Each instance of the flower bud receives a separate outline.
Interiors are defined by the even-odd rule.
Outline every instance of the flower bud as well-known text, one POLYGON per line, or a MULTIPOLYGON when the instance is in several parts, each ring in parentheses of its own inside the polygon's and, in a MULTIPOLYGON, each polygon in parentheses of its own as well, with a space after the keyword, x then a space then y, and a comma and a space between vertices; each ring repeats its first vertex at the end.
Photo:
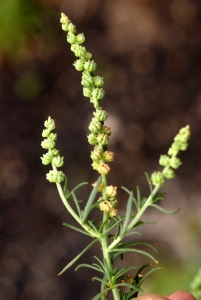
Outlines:
POLYGON ((112 217, 116 217, 118 212, 118 210, 113 208, 113 210, 112 208, 109 212, 109 216, 112 217))
POLYGON ((46 178, 49 182, 60 183, 65 179, 65 174, 61 171, 54 170, 50 170, 49 173, 46 174, 46 178))
POLYGON ((67 24, 67 26, 70 22, 69 18, 63 13, 61 13, 60 23, 61 22, 63 24, 67 24))
POLYGON ((68 31, 68 24, 67 23, 63 23, 61 26, 63 31, 68 31))
POLYGON ((49 119, 44 122, 44 126, 51 131, 55 129, 56 128, 54 120, 50 117, 47 118, 49 119))
POLYGON ((60 155, 59 152, 60 151, 56 149, 52 149, 51 152, 54 157, 56 157, 60 155))
POLYGON ((90 76, 85 77, 84 75, 82 78, 81 84, 86 87, 91 87, 93 84, 93 77, 89 75, 90 76))
POLYGON ((79 59, 77 60, 73 63, 73 64, 76 70, 78 71, 82 71, 84 69, 84 65, 83 60, 79 59))
POLYGON ((91 165, 94 170, 98 170, 100 163, 96 161, 93 161, 93 163, 91 165))
POLYGON ((94 145, 97 143, 97 139, 96 135, 95 135, 92 133, 87 136, 89 144, 94 145))
POLYGON ((103 89, 101 88, 94 88, 92 91, 92 95, 91 96, 92 98, 97 100, 102 99, 105 93, 103 89))
POLYGON ((110 197, 116 197, 117 195, 117 190, 116 192, 117 188, 118 187, 115 187, 111 185, 112 186, 107 186, 105 191, 107 196, 110 197))
POLYGON ((96 133, 100 132, 100 131, 102 127, 102 125, 99 121, 95 121, 97 120, 93 118, 88 128, 89 128, 89 129, 92 133, 96 133))
POLYGON ((154 186, 155 185, 159 185, 157 184, 164 185, 165 181, 164 175, 160 172, 154 172, 151 176, 151 180, 154 186))
MULTIPOLYGON (((99 207, 101 211, 109 213, 109 210, 110 212, 113 208, 109 201, 105 200, 106 201, 103 201, 99 203, 99 207)), ((100 198, 99 197, 100 200, 99 201, 102 199, 100 198)))
POLYGON ((52 162, 52 156, 49 152, 45 154, 44 153, 42 158, 41 156, 42 164, 47 165, 52 162))
POLYGON ((102 126, 101 132, 108 135, 111 135, 111 131, 110 127, 106 126, 102 126))
POLYGON ((95 71, 96 67, 96 63, 93 61, 86 61, 84 64, 84 69, 89 72, 91 72, 95 71))
POLYGON ((86 52, 85 57, 86 62, 87 61, 91 60, 92 56, 92 54, 88 52, 86 52))
POLYGON ((76 29, 75 25, 70 22, 68 26, 68 31, 75 34, 76 33, 76 29))
POLYGON ((166 155, 161 155, 159 160, 159 164, 162 166, 168 166, 170 162, 170 157, 166 155))
POLYGON ((50 133, 48 138, 52 141, 56 141, 57 139, 57 134, 55 133, 50 133))
POLYGON ((45 139, 44 142, 43 140, 41 144, 42 148, 47 149, 53 149, 55 146, 55 142, 49 139, 45 139))
POLYGON ((51 131, 48 129, 44 129, 42 133, 42 137, 48 137, 51 131))
POLYGON ((69 32, 67 36, 67 41, 68 43, 73 44, 76 42, 76 36, 73 34, 75 33, 69 32))
POLYGON ((103 154, 103 158, 104 158, 106 162, 112 162, 114 159, 114 153, 110 151, 105 151, 103 154))
POLYGON ((55 165, 57 167, 62 167, 64 164, 64 157, 63 157, 57 156, 59 157, 54 157, 52 161, 53 165, 55 165))
POLYGON ((97 168, 98 173, 107 175, 109 173, 110 169, 111 168, 107 165, 109 164, 102 163, 100 165, 99 163, 98 170, 97 168))
POLYGON ((81 33, 76 36, 76 41, 78 44, 82 44, 85 40, 85 37, 83 33, 81 33))
POLYGON ((169 168, 166 169, 166 167, 163 171, 163 175, 168 179, 170 179, 174 178, 175 175, 173 169, 169 168))
POLYGON ((104 84, 103 78, 99 76, 95 76, 94 79, 94 85, 97 87, 102 87, 104 84))
POLYGON ((107 145, 109 142, 109 138, 107 134, 100 133, 102 134, 98 134, 97 138, 97 142, 101 144, 102 145, 107 145))
POLYGON ((76 57, 84 57, 86 53, 86 48, 82 46, 79 45, 74 52, 76 57))
POLYGON ((102 156, 102 151, 99 149, 93 149, 95 150, 91 152, 91 156, 90 156, 93 161, 99 161, 102 156))
POLYGON ((168 154, 169 156, 173 156, 177 155, 178 151, 179 150, 176 150, 171 147, 170 149, 169 147, 168 154))
POLYGON ((97 110, 97 111, 93 113, 96 119, 97 119, 101 122, 103 122, 107 119, 108 115, 105 111, 101 110, 97 110))
POLYGON ((175 169, 176 169, 182 164, 180 159, 176 157, 172 157, 170 160, 170 166, 175 169))
POLYGON ((90 97, 92 92, 92 89, 89 87, 84 87, 83 90, 83 95, 86 97, 90 97))

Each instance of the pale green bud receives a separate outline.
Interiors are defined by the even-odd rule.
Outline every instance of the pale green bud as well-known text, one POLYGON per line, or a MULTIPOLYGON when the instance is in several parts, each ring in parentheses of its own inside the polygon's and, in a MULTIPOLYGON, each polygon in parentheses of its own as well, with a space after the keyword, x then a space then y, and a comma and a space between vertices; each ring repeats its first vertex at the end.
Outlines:
POLYGON ((175 174, 173 170, 174 169, 168 168, 166 170, 166 167, 163 171, 163 175, 168 179, 170 179, 174 178, 175 174))
POLYGON ((91 72, 95 71, 96 67, 96 63, 93 61, 86 61, 84 64, 84 69, 89 72, 91 72))
POLYGON ((54 130, 56 126, 55 127, 55 123, 54 120, 50 117, 47 118, 49 119, 44 122, 44 126, 48 129, 50 130, 48 131, 50 131, 54 130))
POLYGON ((170 165, 172 168, 177 169, 182 163, 180 159, 176 157, 172 157, 170 161, 170 165))
POLYGON ((102 152, 100 149, 93 149, 95 150, 91 152, 91 156, 90 156, 93 161, 99 161, 102 156, 103 153, 102 152))
POLYGON ((62 30, 64 31, 68 31, 68 24, 67 23, 63 23, 62 26, 62 30))
POLYGON ((90 97, 92 92, 92 89, 89 87, 84 87, 83 90, 83 95, 86 97, 90 97))
POLYGON ((92 56, 92 54, 88 52, 86 52, 85 57, 85 58, 87 61, 91 60, 92 56))
POLYGON ((68 25, 68 31, 75 34, 76 33, 76 29, 75 25, 70 22, 68 25))
POLYGON ((153 185, 157 185, 160 184, 161 186, 165 184, 165 180, 164 175, 160 172, 154 172, 151 176, 151 180, 153 184, 153 185))
POLYGON ((100 122, 93 118, 88 128, 89 128, 89 129, 92 133, 96 133, 100 132, 101 128, 102 128, 102 124, 100 122))
POLYGON ((64 23, 68 25, 70 22, 69 18, 63 13, 61 13, 61 16, 60 21, 63 25, 64 23))
POLYGON ((105 151, 103 154, 103 156, 106 162, 112 162, 114 159, 114 153, 110 151, 105 151))
POLYGON ((78 46, 74 52, 76 57, 83 57, 83 59, 86 53, 86 48, 82 46, 78 45, 78 46))
POLYGON ((53 149, 55 146, 55 142, 54 141, 49 139, 45 139, 44 142, 43 140, 41 144, 42 148, 47 149, 53 149))
POLYGON ((171 147, 170 149, 169 147, 168 154, 168 155, 172 156, 176 156, 178 152, 178 150, 174 149, 171 147))
POLYGON ((76 37, 74 33, 70 32, 69 32, 67 36, 67 42, 71 44, 74 44, 76 41, 76 37))
POLYGON ((63 181, 64 181, 65 177, 65 174, 61 171, 54 170, 50 170, 49 173, 46 174, 46 178, 49 182, 60 183, 63 181))
POLYGON ((162 166, 168 166, 170 162, 170 157, 166 155, 161 155, 159 160, 159 164, 162 166))
POLYGON ((101 132, 108 135, 111 135, 111 131, 110 127, 106 126, 102 126, 101 132))
POLYGON ((94 85, 97 87, 102 87, 104 84, 103 78, 99 76, 95 76, 94 79, 94 85))
POLYGON ((85 40, 85 37, 83 33, 81 33, 76 36, 76 41, 78 44, 82 44, 85 40))
POLYGON ((91 87, 93 84, 93 77, 89 75, 90 76, 84 77, 86 76, 82 77, 82 79, 81 84, 86 87, 91 87))
POLYGON ((98 170, 97 168, 98 173, 106 175, 109 173, 110 169, 109 165, 104 163, 102 163, 98 165, 98 170))
POLYGON ((42 133, 42 137, 48 137, 51 131, 48 129, 44 129, 42 133))
POLYGON ((48 137, 51 141, 56 141, 57 139, 57 134, 55 133, 50 133, 48 137))
POLYGON ((73 64, 74 66, 77 71, 82 71, 84 68, 84 64, 83 60, 80 59, 76 60, 73 64))
POLYGON ((102 145, 107 145, 109 142, 109 138, 107 134, 100 133, 102 134, 98 134, 97 138, 97 142, 101 144, 102 145))
POLYGON ((103 89, 101 88, 94 88, 92 91, 92 95, 91 96, 92 98, 97 100, 102 99, 105 93, 103 89))
POLYGON ((42 158, 41 156, 42 164, 47 165, 51 163, 52 161, 52 156, 49 152, 45 154, 44 153, 42 158))
POLYGON ((91 165, 94 170, 98 170, 100 163, 97 161, 93 161, 93 163, 91 165))
POLYGON ((117 187, 110 185, 112 186, 107 186, 105 191, 107 196, 110 197, 116 197, 117 195, 117 187))
POLYGON ((101 110, 97 110, 97 111, 93 113, 96 119, 97 119, 101 122, 103 122, 107 119, 108 115, 105 111, 101 110))
POLYGON ((97 143, 97 139, 96 135, 95 135, 92 133, 87 136, 89 144, 94 145, 97 143))
POLYGON ((60 155, 59 152, 60 151, 56 149, 52 149, 51 152, 54 157, 56 157, 60 155))
POLYGON ((59 157, 54 157, 52 161, 53 164, 57 167, 62 167, 64 164, 64 157, 57 156, 59 157))

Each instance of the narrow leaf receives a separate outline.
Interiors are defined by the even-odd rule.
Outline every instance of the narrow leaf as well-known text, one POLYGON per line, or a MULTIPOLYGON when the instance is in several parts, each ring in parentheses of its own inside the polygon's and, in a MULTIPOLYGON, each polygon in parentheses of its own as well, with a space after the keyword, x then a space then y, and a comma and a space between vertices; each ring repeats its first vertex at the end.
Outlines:
POLYGON ((72 192, 72 195, 76 206, 80 219, 81 217, 81 211, 78 200, 74 192, 72 192))
POLYGON ((80 187, 88 184, 87 182, 85 182, 78 184, 68 195, 68 199, 70 197, 72 193, 79 189, 80 187))
POLYGON ((123 238, 125 234, 127 230, 127 229, 130 219, 132 210, 132 206, 133 192, 130 192, 130 195, 127 203, 126 214, 124 225, 123 224, 122 230, 120 234, 123 238))
POLYGON ((90 195, 85 207, 84 210, 82 221, 84 224, 91 210, 91 207, 94 201, 99 187, 101 180, 101 176, 100 176, 97 181, 90 195))
POLYGON ((63 225, 72 229, 86 235, 91 236, 90 234, 83 230, 79 228, 67 223, 63 223, 63 225))
POLYGON ((92 242, 80 253, 64 268, 58 275, 59 276, 63 273, 74 264, 77 260, 91 248, 98 240, 99 239, 96 239, 92 242))
POLYGON ((177 209, 172 211, 167 210, 155 204, 151 204, 150 206, 154 207, 162 212, 166 214, 174 214, 178 212, 179 210, 180 212, 180 208, 177 209))

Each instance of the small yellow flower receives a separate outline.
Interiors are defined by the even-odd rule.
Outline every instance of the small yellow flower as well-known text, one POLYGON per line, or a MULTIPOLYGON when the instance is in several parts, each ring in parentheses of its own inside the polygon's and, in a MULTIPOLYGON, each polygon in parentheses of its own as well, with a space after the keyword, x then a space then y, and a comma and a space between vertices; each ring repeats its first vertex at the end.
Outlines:
POLYGON ((109 197, 116 197, 117 195, 117 187, 115 187, 111 185, 112 186, 107 186, 106 189, 106 195, 109 197))
POLYGON ((104 163, 103 163, 99 164, 99 165, 97 169, 98 173, 107 175, 109 173, 110 169, 109 165, 104 163))
POLYGON ((104 201, 99 203, 100 210, 106 212, 108 212, 109 213, 113 208, 110 202, 106 200, 104 201))

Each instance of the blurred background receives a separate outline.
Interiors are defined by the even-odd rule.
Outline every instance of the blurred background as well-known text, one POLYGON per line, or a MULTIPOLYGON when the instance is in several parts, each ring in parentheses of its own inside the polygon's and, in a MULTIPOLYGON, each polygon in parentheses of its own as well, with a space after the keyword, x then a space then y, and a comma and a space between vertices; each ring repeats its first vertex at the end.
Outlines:
MULTIPOLYGON (((86 97, 84 98, 80 84, 81 73, 77 72, 72 65, 75 60, 59 23, 61 10, 77 25, 77 32, 84 32, 86 39, 85 45, 98 65, 96 74, 104 77, 106 95, 101 104, 109 114, 108 123, 113 132, 109 149, 116 153, 115 160, 111 165, 109 183, 118 186, 119 213, 123 215, 127 197, 120 187, 125 186, 133 191, 138 184, 144 196, 149 192, 144 172, 151 173, 156 170, 160 170, 158 163, 159 155, 166 153, 179 129, 189 123, 192 134, 188 150, 180 156, 183 162, 175 178, 165 186, 166 200, 162 205, 168 209, 183 208, 177 215, 166 215, 151 209, 144 216, 143 221, 157 221, 157 224, 148 226, 140 231, 144 234, 137 238, 151 242, 158 248, 159 254, 155 255, 163 269, 152 274, 142 287, 146 293, 150 292, 166 294, 179 289, 188 290, 190 282, 201 264, 200 248, 201 244, 201 161, 200 157, 201 141, 201 4, 200 0, 50 0, 1 0, 0 5, 0 191, 0 300, 64 300, 75 299, 90 300, 99 290, 99 283, 92 282, 91 277, 96 275, 88 269, 81 269, 75 273, 74 266, 60 277, 55 275, 91 241, 63 226, 63 222, 74 223, 61 202, 57 193, 55 185, 46 182, 45 175, 50 168, 41 164, 40 157, 45 151, 41 147, 43 124, 49 115, 56 121, 58 137, 57 147, 65 158, 64 172, 68 175, 70 188, 83 181, 88 181, 89 185, 78 192, 78 197, 85 202, 91 189, 90 184, 95 181, 97 176, 96 172, 92 170, 89 156, 92 148, 87 141, 88 125, 92 116, 93 108, 86 97)), ((139 266, 143 263, 150 263, 148 258, 128 255, 126 263, 139 266)), ((92 263, 94 255, 101 252, 96 244, 79 262, 92 263)))

